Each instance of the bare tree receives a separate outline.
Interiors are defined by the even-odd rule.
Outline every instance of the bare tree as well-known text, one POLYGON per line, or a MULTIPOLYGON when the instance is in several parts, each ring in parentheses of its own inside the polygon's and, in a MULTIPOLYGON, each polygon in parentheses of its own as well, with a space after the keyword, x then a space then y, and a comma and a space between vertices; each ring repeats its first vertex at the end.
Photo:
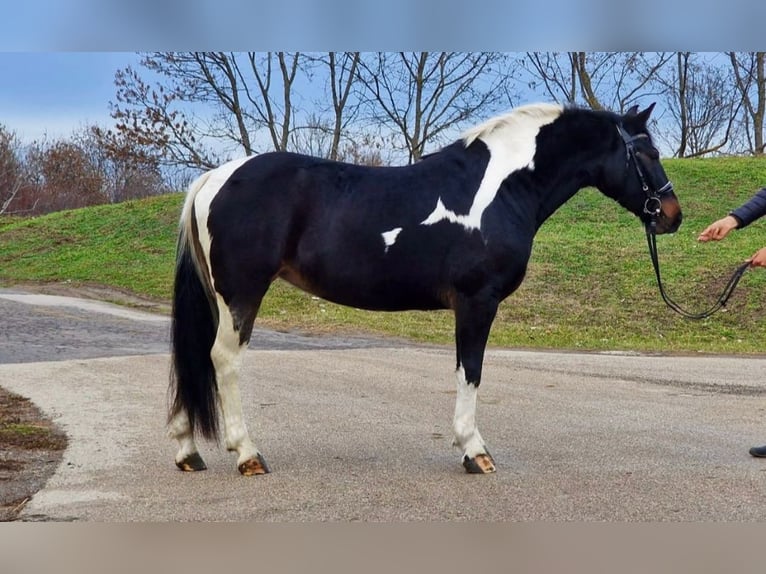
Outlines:
POLYGON ((12 205, 18 196, 23 184, 23 166, 19 157, 19 143, 15 133, 8 130, 2 125, 0 125, 0 215, 13 212, 12 205))
POLYGON ((597 110, 605 108, 622 111, 634 104, 641 97, 645 97, 651 85, 651 80, 667 63, 673 54, 667 53, 624 52, 530 52, 522 59, 521 64, 533 78, 529 86, 535 91, 540 83, 545 93, 556 101, 581 104, 597 110))
POLYGON ((32 181, 37 187, 40 200, 37 210, 43 213, 106 203, 107 199, 104 193, 103 175, 83 148, 71 141, 62 139, 54 142, 34 142, 30 145, 26 155, 26 161, 32 181))
POLYGON ((357 78, 357 72, 360 59, 360 52, 328 52, 325 61, 329 75, 329 83, 332 100, 333 119, 332 138, 329 155, 329 159, 338 159, 340 150, 341 140, 350 123, 356 118, 359 109, 359 105, 349 106, 350 98, 353 93, 352 89, 357 78))
POLYGON ((144 55, 141 63, 149 80, 130 67, 116 73, 117 101, 112 103, 112 115, 117 121, 116 132, 142 145, 155 147, 164 162, 170 165, 209 168, 220 164, 222 154, 232 150, 249 155, 259 150, 253 138, 262 129, 268 134, 271 149, 284 150, 288 147, 295 120, 293 101, 295 84, 301 67, 302 57, 300 53, 273 52, 263 53, 183 52, 174 53, 157 52, 144 55))
POLYGON ((247 114, 254 118, 256 126, 265 126, 270 135, 274 150, 279 151, 287 150, 292 125, 294 121, 293 100, 293 88, 301 59, 301 54, 297 52, 291 54, 283 52, 260 54, 251 52, 246 56, 250 66, 249 71, 256 80, 257 90, 250 89, 245 75, 234 54, 230 55, 243 86, 247 99, 255 112, 247 114), (278 73, 273 69, 278 66, 278 73))
MULTIPOLYGON (((320 54, 306 54, 303 66, 307 76, 311 81, 317 76, 320 81, 324 79, 324 89, 312 98, 312 111, 304 115, 292 128, 290 138, 290 150, 336 160, 340 158, 342 144, 347 145, 360 135, 352 126, 359 114, 360 102, 354 89, 360 57, 360 52, 328 52, 320 54)), ((320 83, 314 81, 314 87, 320 83)))
POLYGON ((696 157, 730 148, 735 119, 738 112, 737 102, 733 91, 731 78, 724 68, 716 64, 714 58, 706 59, 690 52, 677 52, 674 57, 675 66, 670 66, 655 77, 654 82, 659 88, 670 120, 664 129, 659 126, 657 131, 674 150, 673 155, 677 157, 696 157))
POLYGON ((2 200, 0 203, 0 215, 15 213, 10 208, 22 187, 22 181, 21 179, 9 177, 7 173, 4 172, 0 173, 0 177, 3 181, 3 195, 2 200))
POLYGON ((766 57, 766 52, 752 52, 744 53, 728 52, 739 95, 745 111, 745 128, 749 135, 750 149, 754 155, 761 155, 765 154, 764 129, 764 115, 766 111, 766 74, 764 69, 766 57))
POLYGON ((103 187, 102 192, 109 202, 114 203, 172 192, 173 188, 166 183, 159 159, 148 150, 123 136, 118 136, 98 126, 88 126, 73 135, 72 139, 83 151, 102 176, 103 187))
POLYGON ((159 76, 154 86, 142 78, 138 72, 130 67, 118 71, 115 76, 115 83, 117 88, 116 101, 110 103, 112 117, 116 120, 114 139, 127 138, 142 146, 155 149, 165 164, 179 166, 211 168, 219 163, 216 154, 201 140, 205 131, 198 121, 188 117, 188 113, 179 108, 191 97, 181 86, 176 84, 179 72, 176 66, 168 67, 156 56, 146 56, 142 61, 143 66, 159 76))
POLYGON ((420 159, 427 143, 440 143, 449 131, 469 117, 494 111, 501 103, 508 104, 507 80, 509 76, 505 55, 496 53, 425 52, 376 53, 363 56, 359 66, 359 78, 369 105, 370 119, 387 127, 401 136, 410 161, 420 159))
MULTIPOLYGON (((594 91, 591 75, 587 65, 587 54, 583 52, 550 53, 552 52, 536 53, 527 53, 527 57, 524 61, 525 67, 533 76, 537 80, 541 81, 548 95, 555 100, 573 103, 583 100, 587 106, 593 109, 603 109, 603 106, 594 91)), ((535 80, 531 87, 536 88, 535 80)))
POLYGON ((161 169, 157 158, 146 154, 146 150, 129 140, 117 141, 114 134, 96 126, 86 126, 74 132, 70 137, 53 140, 41 139, 22 147, 14 133, 0 125, 0 214, 21 213, 43 213, 144 197, 173 191, 161 169))
POLYGON ((508 103, 508 70, 504 54, 426 53, 372 54, 364 56, 357 52, 335 52, 309 54, 280 52, 254 53, 193 52, 173 53, 157 52, 144 55, 141 73, 128 68, 116 74, 117 96, 111 112, 117 121, 116 134, 155 149, 165 164, 209 168, 220 163, 221 155, 234 150, 250 154, 261 150, 322 149, 327 157, 338 158, 343 147, 358 147, 367 130, 361 128, 360 107, 364 101, 372 124, 400 134, 411 161, 420 157, 427 141, 441 142, 449 130, 473 114, 490 110, 500 102, 508 103), (325 81, 325 93, 317 98, 314 78, 325 81), (307 114, 305 102, 313 102, 313 110, 307 114))
POLYGON ((290 149, 296 152, 319 157, 325 157, 333 159, 338 159, 338 154, 337 149, 333 154, 333 128, 330 124, 330 119, 316 112, 308 116, 303 125, 293 130, 290 135, 290 149))

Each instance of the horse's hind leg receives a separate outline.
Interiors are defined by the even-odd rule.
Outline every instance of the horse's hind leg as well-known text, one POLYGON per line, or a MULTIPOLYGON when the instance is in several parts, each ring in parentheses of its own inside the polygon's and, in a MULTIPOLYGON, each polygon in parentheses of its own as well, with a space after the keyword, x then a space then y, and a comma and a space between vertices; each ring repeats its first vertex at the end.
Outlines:
POLYGON ((198 451, 193 435, 186 410, 179 410, 172 419, 169 424, 168 431, 170 436, 178 440, 179 448, 175 458, 176 467, 184 471, 200 471, 208 469, 198 451))
POLYGON ((484 353, 489 331, 497 309, 497 303, 490 299, 479 299, 460 302, 456 311, 457 382, 457 397, 453 421, 454 439, 453 444, 462 450, 463 454, 462 464, 468 473, 482 474, 495 472, 495 464, 487 449, 476 422, 476 410, 484 353))
POLYGON ((237 464, 240 473, 247 476, 268 473, 269 469, 259 451, 251 439, 243 415, 241 400, 237 381, 243 351, 247 346, 258 306, 259 300, 255 305, 227 307, 221 296, 217 295, 219 314, 219 324, 216 338, 211 351, 211 357, 215 368, 219 400, 224 426, 226 448, 238 454, 237 464))

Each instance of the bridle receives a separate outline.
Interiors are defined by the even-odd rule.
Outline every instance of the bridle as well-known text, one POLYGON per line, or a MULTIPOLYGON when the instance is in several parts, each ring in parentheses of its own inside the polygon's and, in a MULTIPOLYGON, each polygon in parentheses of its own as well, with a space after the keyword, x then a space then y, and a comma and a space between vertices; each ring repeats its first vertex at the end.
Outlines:
POLYGON ((749 261, 739 266, 735 271, 721 294, 713 305, 706 310, 698 313, 692 313, 682 308, 668 296, 662 283, 657 250, 656 235, 657 219, 661 212, 662 196, 673 192, 673 185, 669 179, 660 189, 649 185, 636 155, 634 143, 638 139, 650 137, 646 134, 630 135, 618 124, 617 129, 626 147, 626 163, 632 163, 640 181, 646 197, 643 210, 645 214, 649 215, 649 221, 645 226, 647 241, 650 255, 654 269, 659 290, 663 301, 674 311, 687 318, 698 320, 708 318, 725 306, 742 276, 750 265, 749 261))
POLYGON ((630 135, 618 124, 617 129, 626 147, 626 163, 632 163, 640 181, 646 197, 643 212, 650 215, 652 224, 656 225, 656 219, 661 212, 661 199, 663 195, 673 192, 673 187, 672 183, 669 179, 663 186, 658 189, 651 187, 648 183, 636 154, 634 142, 641 139, 650 137, 646 134, 642 133, 635 135, 630 135))

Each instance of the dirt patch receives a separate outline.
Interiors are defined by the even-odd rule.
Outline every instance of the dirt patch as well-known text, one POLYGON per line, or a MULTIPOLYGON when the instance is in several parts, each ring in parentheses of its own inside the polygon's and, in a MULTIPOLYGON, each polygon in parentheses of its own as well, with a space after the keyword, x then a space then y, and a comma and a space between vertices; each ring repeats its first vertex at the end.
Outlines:
POLYGON ((36 492, 40 490, 55 471, 62 458, 67 442, 66 436, 27 399, 12 393, 0 387, 0 521, 11 521, 16 519, 24 506, 36 492))

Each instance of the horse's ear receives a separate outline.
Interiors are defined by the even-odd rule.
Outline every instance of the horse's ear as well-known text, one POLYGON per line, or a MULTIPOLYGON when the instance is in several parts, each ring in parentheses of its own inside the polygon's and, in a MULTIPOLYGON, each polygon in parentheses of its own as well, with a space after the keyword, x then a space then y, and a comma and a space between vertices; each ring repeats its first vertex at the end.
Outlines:
POLYGON ((638 110, 638 105, 633 105, 626 111, 624 115, 629 117, 630 116, 634 116, 637 114, 638 110))
POLYGON ((653 102, 644 110, 639 113, 637 117, 645 126, 657 102, 653 102))

